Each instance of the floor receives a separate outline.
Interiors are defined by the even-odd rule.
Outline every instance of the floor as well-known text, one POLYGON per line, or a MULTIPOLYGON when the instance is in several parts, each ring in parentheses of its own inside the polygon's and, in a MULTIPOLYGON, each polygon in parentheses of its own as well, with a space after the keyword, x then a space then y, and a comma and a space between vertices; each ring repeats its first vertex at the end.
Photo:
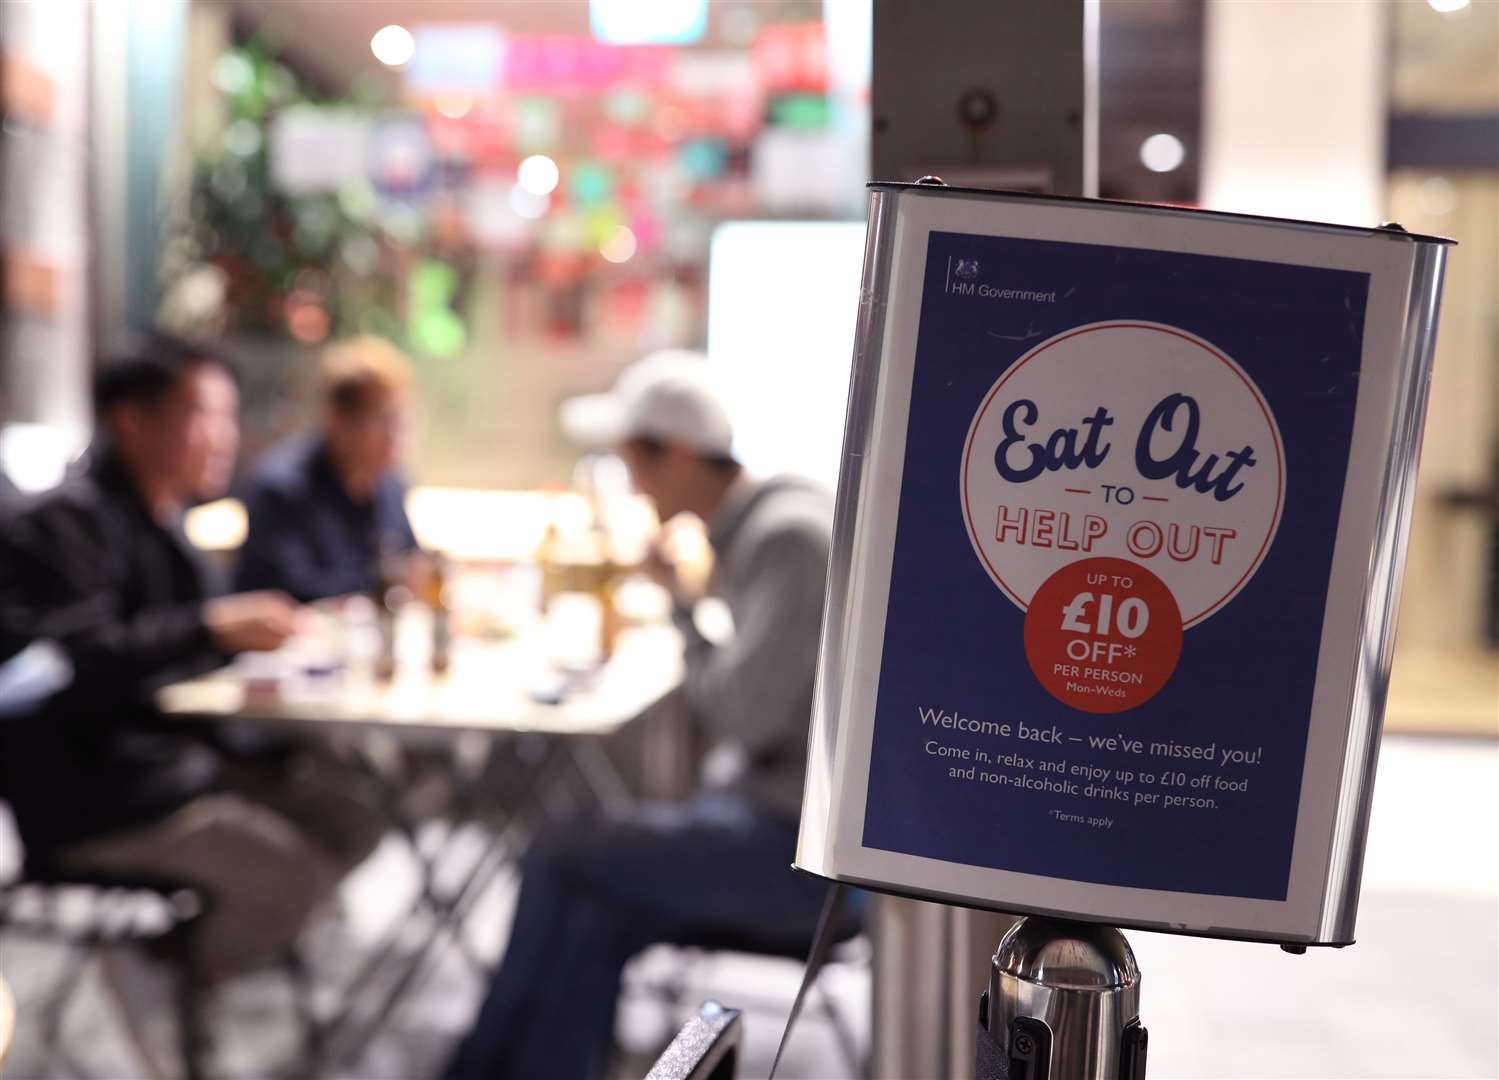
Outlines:
POLYGON ((1273 1077, 1364 1078, 1499 1077, 1499 750, 1492 740, 1445 740, 1392 737, 1385 741, 1379 768, 1355 947, 1312 951, 1298 957, 1267 947, 1148 934, 1130 936, 1142 969, 1142 1012, 1151 1032, 1152 1077, 1273 1077))
MULTIPOLYGON (((1142 1015, 1151 1032, 1151 1077, 1499 1077, 1499 787, 1499 747, 1492 741, 1390 737, 1381 762, 1356 947, 1291 956, 1269 947, 1143 934, 1130 935, 1144 975, 1142 1015)), ((418 1080, 433 1075, 476 1004, 480 981, 456 954, 449 954, 363 1054, 335 1073, 344 1080, 418 1080)), ((740 1077, 764 1077, 800 974, 795 963, 742 957, 709 957, 691 966, 689 999, 712 997, 745 1009, 747 1046, 740 1077)), ((328 972, 346 970, 409 896, 414 880, 402 850, 390 842, 347 884, 342 921, 318 937, 319 965, 328 972)), ((224 1061, 238 1076, 268 1078, 291 1045, 284 987, 266 977, 239 985, 221 1004, 224 1061)), ((68 1044, 97 1076, 119 1080, 140 1075, 98 979, 88 981, 70 1012, 68 1044)), ((64 1073, 42 1069, 26 1012, 56 964, 49 947, 4 941, 0 966, 20 1001, 22 1026, 4 1074, 10 1080, 46 1080, 64 1073)), ((793 1038, 779 1076, 804 1080, 851 1075, 829 1022, 808 1015, 793 1038)), ((674 1023, 649 996, 635 995, 621 1009, 620 1043, 630 1052, 619 1075, 639 1077, 674 1023)), ((867 1045, 868 966, 857 942, 826 975, 823 983, 862 1045, 867 1045)), ((500 953, 514 885, 503 879, 484 897, 475 921, 474 949, 487 957, 500 953)), ((678 968, 681 955, 660 949, 637 961, 630 980, 641 985, 678 968)), ((0 830, 0 863, 14 839, 0 830)))

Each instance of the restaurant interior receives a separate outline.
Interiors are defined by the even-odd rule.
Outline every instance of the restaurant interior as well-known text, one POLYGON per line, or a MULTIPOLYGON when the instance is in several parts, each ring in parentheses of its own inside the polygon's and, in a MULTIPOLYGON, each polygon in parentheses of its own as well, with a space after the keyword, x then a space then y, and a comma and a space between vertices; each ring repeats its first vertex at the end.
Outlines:
MULTIPOLYGON (((407 1080, 443 1074, 507 949, 530 838, 579 814, 690 797, 705 756, 680 690, 685 662, 675 594, 650 569, 661 551, 699 592, 712 575, 713 529, 689 512, 664 520, 617 455, 577 439, 568 412, 647 356, 677 349, 704 353, 733 425, 733 459, 757 478, 792 473, 830 490, 837 484, 865 239, 866 183, 880 176, 881 101, 942 64, 920 46, 881 48, 876 0, 111 0, 6 0, 0 11, 0 471, 23 501, 62 484, 95 431, 94 375, 123 335, 157 329, 220 349, 234 362, 239 404, 239 462, 226 494, 187 508, 181 532, 212 573, 233 575, 250 536, 254 463, 322 420, 328 349, 349 340, 390 342, 410 373, 401 425, 402 506, 423 559, 350 599, 307 603, 284 644, 157 687, 156 708, 188 724, 318 741, 373 778, 390 827, 303 928, 297 970, 259 970, 218 987, 207 1010, 214 1076, 407 1080)), ((1386 221, 1454 239, 1420 467, 1356 947, 1292 958, 1266 946, 1132 933, 1147 983, 1155 1077, 1499 1076, 1499 627, 1499 1, 1237 3, 1231 0, 1087 0, 1097 42, 1095 195, 1367 226, 1386 221)), ((100 947, 186 916, 178 893, 110 896, 29 881, 20 836, 0 797, 0 1074, 20 1079, 165 1076, 135 1039, 100 947)), ((918 932, 917 901, 875 898, 819 976, 776 1075, 794 1077, 972 1075, 961 1055, 915 1058, 899 1004, 922 979, 896 935, 918 932)), ((658 944, 625 965, 607 1075, 641 1077, 699 1002, 717 999, 746 1013, 742 1076, 766 1076, 803 970, 794 951, 658 944)), ((923 172, 965 165, 999 185, 1048 191, 1057 180, 954 129, 951 152, 923 172)), ((733 634, 710 597, 691 616, 708 640, 733 634)), ((1001 102, 1001 117, 1044 112, 1043 90, 1001 102)), ((979 923, 968 951, 992 953, 991 924, 979 923)))

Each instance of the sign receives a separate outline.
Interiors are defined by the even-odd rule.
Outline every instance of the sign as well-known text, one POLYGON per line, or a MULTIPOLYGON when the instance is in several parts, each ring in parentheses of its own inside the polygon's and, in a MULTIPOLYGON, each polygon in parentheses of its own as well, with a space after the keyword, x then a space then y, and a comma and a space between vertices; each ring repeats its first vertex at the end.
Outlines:
POLYGON ((618 86, 647 89, 660 85, 668 79, 673 57, 671 46, 652 44, 611 45, 580 37, 544 34, 512 34, 505 37, 505 50, 500 71, 500 87, 507 92, 548 93, 581 96, 597 94, 618 86))
POLYGON ((307 105, 294 105, 277 111, 271 121, 269 140, 269 165, 273 183, 280 190, 293 196, 338 191, 352 181, 364 181, 370 168, 370 144, 371 121, 368 115, 358 110, 307 105))
POLYGON ((436 176, 438 164, 430 136, 421 117, 414 114, 391 113, 380 117, 372 124, 369 148, 369 168, 370 178, 377 192, 384 198, 410 200, 429 194, 436 176))
POLYGON ((907 436, 907 477, 934 477, 902 488, 875 736, 867 844, 1115 885, 1285 899, 1327 583, 1359 383, 1369 274, 1117 246, 934 233, 929 244, 907 436), (1012 727, 1015 738, 963 738, 937 718, 944 712, 1012 727), (957 831, 941 822, 992 814, 1016 827, 1001 850, 983 830, 957 831), (964 627, 944 640, 944 677, 933 680, 922 639, 934 622, 964 627), (930 772, 949 776, 960 761, 963 781, 909 787, 910 768, 930 772), (1282 332, 1266 335, 1265 295, 1295 299, 1274 312, 1282 332), (951 566, 952 589, 932 589, 932 566, 951 566), (1301 378, 1315 363, 1325 392, 1306 395, 1301 378), (1291 543, 1273 544, 1282 524, 1291 543))
POLYGON ((1418 427, 1394 431, 1389 418, 1418 407, 1424 362, 1402 304, 1423 245, 1404 234, 1298 227, 1196 212, 881 185, 864 292, 885 306, 884 326, 858 344, 819 690, 813 754, 798 864, 820 873, 923 895, 1209 934, 1294 941, 1345 940, 1351 933, 1351 868, 1368 806, 1364 772, 1379 723, 1367 691, 1388 676, 1356 643, 1387 639, 1397 551, 1369 568, 1384 518, 1406 513, 1388 479, 1415 451, 1418 427))
POLYGON ((491 95, 497 88, 505 53, 505 37, 496 25, 485 23, 427 23, 415 27, 413 57, 402 73, 405 86, 415 95, 465 94, 480 97, 491 95))

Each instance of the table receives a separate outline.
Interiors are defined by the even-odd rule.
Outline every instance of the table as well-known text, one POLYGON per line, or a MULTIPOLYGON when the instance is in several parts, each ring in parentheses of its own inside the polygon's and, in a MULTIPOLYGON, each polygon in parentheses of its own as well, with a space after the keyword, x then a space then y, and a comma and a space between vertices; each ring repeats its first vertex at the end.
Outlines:
POLYGON ((613 656, 597 670, 574 674, 569 691, 556 703, 539 699, 535 692, 546 680, 545 644, 536 633, 499 641, 456 640, 448 672, 432 675, 423 657, 404 657, 393 679, 384 682, 360 674, 290 682, 276 695, 258 695, 247 691, 245 672, 232 666, 191 681, 169 685, 158 692, 157 701, 164 714, 175 718, 214 721, 244 721, 305 728, 377 728, 417 738, 469 731, 493 734, 602 735, 616 730, 679 685, 683 674, 681 637, 673 626, 663 624, 630 628, 621 633, 613 656))
MULTIPOLYGON (((455 739, 482 739, 486 758, 501 740, 536 736, 557 743, 598 800, 606 805, 629 799, 629 793, 599 742, 671 692, 682 681, 682 637, 669 623, 630 626, 619 635, 613 655, 596 669, 558 672, 554 667, 544 625, 506 640, 456 639, 447 671, 434 675, 429 664, 430 625, 419 612, 396 625, 396 675, 385 682, 355 670, 333 675, 300 675, 297 647, 278 658, 254 660, 159 690, 156 700, 165 715, 184 721, 261 724, 342 739, 393 738, 402 743, 452 744, 455 739), (270 680, 265 672, 280 667, 281 677, 270 680), (256 682, 269 684, 270 690, 252 688, 256 682)), ((424 853, 412 821, 395 820, 423 871, 422 893, 343 992, 344 1003, 321 1036, 313 1070, 340 1066, 360 1051, 388 1017, 445 936, 463 950, 462 921, 483 887, 512 857, 515 845, 510 828, 499 831, 448 890, 439 889, 440 869, 459 831, 455 825, 435 852, 424 853), (431 930, 407 958, 395 955, 406 925, 425 908, 431 930), (382 982, 387 990, 363 1025, 354 1029, 356 999, 382 982), (395 977, 376 978, 391 963, 402 964, 395 977)), ((541 805, 555 773, 535 770, 527 796, 541 805)), ((463 804, 471 809, 484 794, 478 791, 463 804)))

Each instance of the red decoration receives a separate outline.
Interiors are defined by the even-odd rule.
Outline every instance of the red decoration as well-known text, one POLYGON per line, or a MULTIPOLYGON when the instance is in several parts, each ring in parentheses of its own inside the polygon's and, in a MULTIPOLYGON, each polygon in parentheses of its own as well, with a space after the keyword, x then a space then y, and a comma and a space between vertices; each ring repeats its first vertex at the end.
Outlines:
POLYGON ((819 22, 771 25, 761 30, 752 47, 752 62, 762 89, 767 94, 800 92, 809 93, 825 93, 828 86, 828 70, 824 25, 819 22))
POLYGON ((559 35, 508 35, 500 76, 501 87, 511 91, 541 91, 558 94, 595 94, 616 85, 654 86, 664 82, 672 56, 671 48, 661 46, 622 46, 601 44, 590 38, 559 35))

